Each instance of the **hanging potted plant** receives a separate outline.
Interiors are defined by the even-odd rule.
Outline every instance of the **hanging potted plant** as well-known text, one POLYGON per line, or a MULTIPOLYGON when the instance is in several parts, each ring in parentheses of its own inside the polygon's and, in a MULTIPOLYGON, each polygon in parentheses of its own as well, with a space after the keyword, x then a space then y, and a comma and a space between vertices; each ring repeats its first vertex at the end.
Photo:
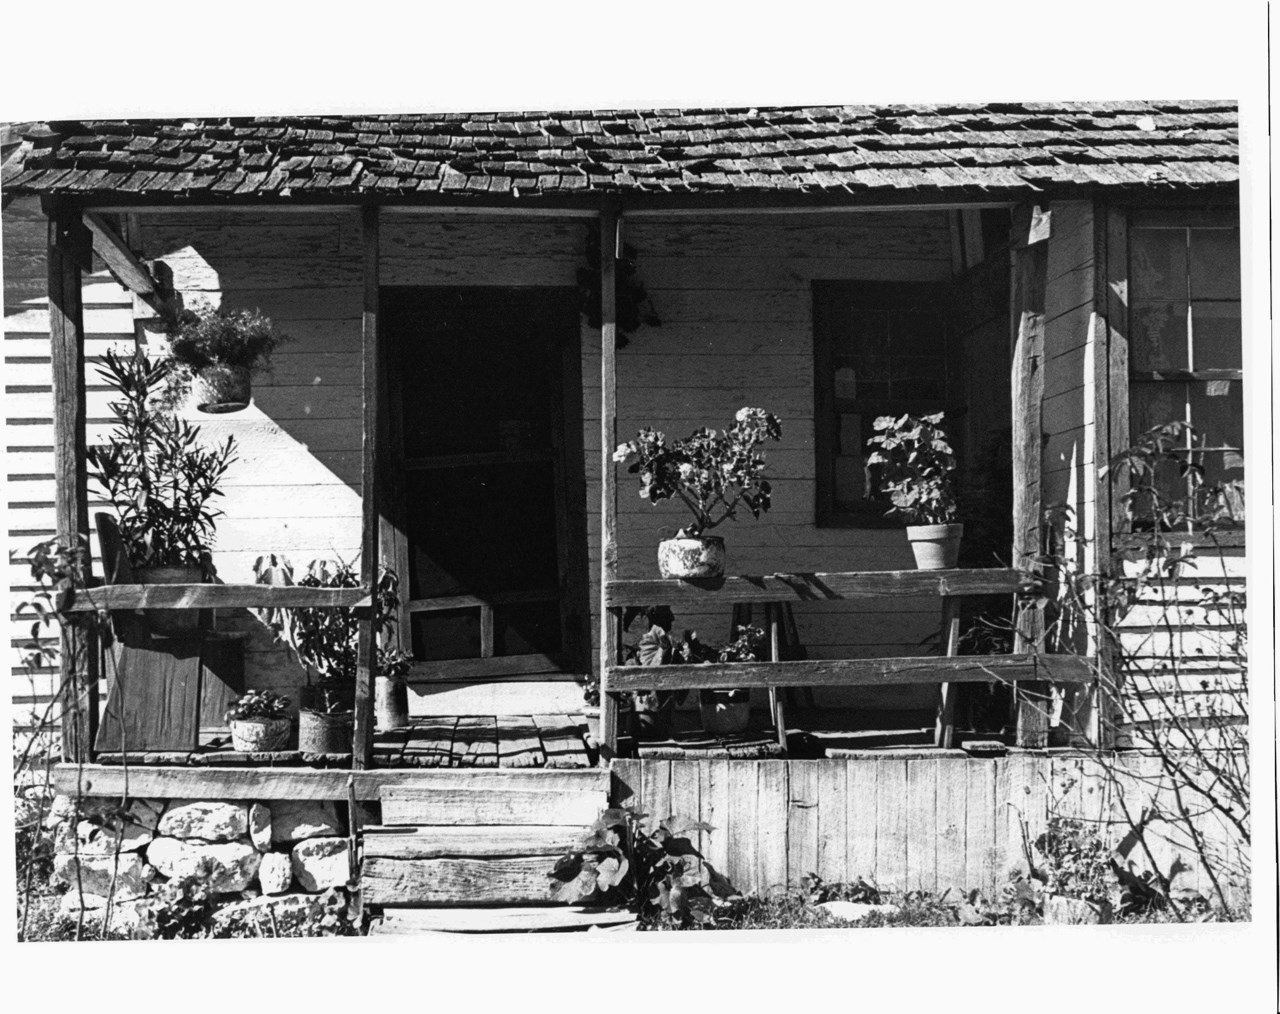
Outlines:
MULTIPOLYGON (((215 576, 210 553, 215 537, 215 519, 222 513, 209 505, 221 493, 220 484, 235 456, 234 437, 210 448, 199 445, 199 428, 174 416, 160 405, 173 368, 168 360, 149 361, 145 356, 121 355, 109 349, 99 373, 122 397, 109 405, 117 421, 106 442, 87 448, 88 475, 101 486, 116 512, 125 553, 139 583, 170 584, 201 583, 215 576)), ((202 610, 146 610, 151 632, 162 636, 188 636, 200 629, 202 610)))
POLYGON ((288 698, 272 692, 253 690, 244 694, 227 710, 226 717, 231 733, 233 750, 245 752, 264 752, 281 750, 286 747, 292 727, 288 698))
POLYGON ((177 367, 175 380, 181 394, 189 386, 194 387, 198 410, 213 413, 233 412, 246 408, 251 401, 251 375, 253 371, 268 368, 272 352, 285 337, 276 332, 270 319, 257 310, 220 308, 201 313, 183 309, 169 330, 170 354, 177 367))
POLYGON ((705 533, 728 519, 737 520, 739 507, 745 507, 755 519, 771 507, 771 484, 763 478, 765 461, 759 447, 767 440, 781 439, 780 420, 763 409, 745 407, 737 411, 733 425, 722 431, 699 429, 686 438, 669 442, 663 433, 650 429, 640 430, 635 440, 619 445, 613 456, 615 462, 629 463, 629 472, 640 476, 640 496, 655 504, 662 500, 679 498, 693 514, 694 522, 677 531, 675 537, 660 542, 658 552, 659 571, 664 578, 713 578, 723 576, 725 565, 725 540, 705 533))
POLYGON ((868 446, 876 448, 867 458, 868 465, 878 469, 878 487, 889 495, 893 505, 888 514, 901 516, 907 520, 907 535, 920 570, 953 569, 957 564, 963 525, 956 522, 956 500, 952 476, 956 467, 956 459, 943 426, 943 412, 920 417, 908 415, 878 417, 873 424, 877 435, 868 439, 868 446))

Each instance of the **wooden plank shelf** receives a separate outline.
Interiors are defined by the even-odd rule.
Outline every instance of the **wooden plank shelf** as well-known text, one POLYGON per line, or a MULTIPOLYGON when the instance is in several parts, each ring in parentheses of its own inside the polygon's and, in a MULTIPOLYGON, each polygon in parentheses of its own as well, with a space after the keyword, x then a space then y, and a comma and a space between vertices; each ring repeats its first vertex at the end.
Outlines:
POLYGON ((612 666, 607 670, 609 692, 784 687, 848 686, 999 682, 1042 680, 1067 683, 1089 683, 1095 678, 1094 665, 1089 658, 1069 655, 1013 655, 937 656, 839 660, 816 660, 689 665, 641 666, 612 666))
POLYGON ((605 604, 609 607, 639 606, 660 603, 678 609, 695 609, 716 601, 727 603, 813 601, 900 596, 966 596, 1035 592, 1038 582, 1031 576, 1015 569, 993 568, 989 569, 910 570, 827 573, 778 573, 762 576, 735 576, 713 579, 667 579, 613 580, 606 583, 605 604))
POLYGON ((84 613, 104 610, 163 609, 258 608, 351 608, 368 610, 371 595, 367 588, 320 588, 301 586, 277 586, 261 584, 223 584, 201 583, 164 585, 146 584, 126 584, 108 585, 79 592, 64 607, 65 612, 84 613))

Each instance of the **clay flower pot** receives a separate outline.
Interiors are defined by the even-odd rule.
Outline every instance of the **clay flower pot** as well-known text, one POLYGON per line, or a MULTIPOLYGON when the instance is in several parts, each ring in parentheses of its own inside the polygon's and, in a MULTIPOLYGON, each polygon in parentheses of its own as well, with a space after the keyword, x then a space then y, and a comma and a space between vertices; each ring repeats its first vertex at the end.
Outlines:
POLYGON ((943 524, 941 525, 916 525, 906 527, 907 536, 916 560, 917 568, 922 570, 950 569, 956 567, 963 530, 963 524, 943 524))
POLYGON ((251 399, 251 370, 245 366, 232 366, 217 364, 200 370, 196 375, 194 384, 197 408, 203 412, 220 414, 242 410, 249 406, 251 399))
POLYGON ((319 754, 351 753, 353 746, 354 711, 329 713, 301 710, 299 716, 298 750, 304 753, 319 754))
POLYGON ((287 747, 292 721, 288 716, 280 718, 262 718, 230 719, 230 727, 233 749, 242 752, 266 752, 283 750, 287 747))
POLYGON ((725 545, 722 537, 699 536, 695 537, 679 537, 660 541, 658 549, 658 561, 660 574, 664 578, 717 578, 723 576, 725 568, 725 545))

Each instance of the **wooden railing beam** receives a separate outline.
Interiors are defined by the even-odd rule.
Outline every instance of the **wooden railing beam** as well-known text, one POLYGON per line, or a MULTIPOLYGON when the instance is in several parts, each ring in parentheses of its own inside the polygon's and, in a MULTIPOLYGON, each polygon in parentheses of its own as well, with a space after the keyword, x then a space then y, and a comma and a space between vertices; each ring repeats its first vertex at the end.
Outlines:
POLYGON ((619 238, 619 210, 616 201, 607 199, 600 212, 601 371, 601 538, 599 616, 600 630, 599 677, 601 720, 602 760, 607 761, 617 749, 619 703, 610 686, 609 670, 620 661, 621 619, 611 614, 608 589, 617 576, 617 477, 612 455, 617 443, 617 337, 616 268, 619 238))

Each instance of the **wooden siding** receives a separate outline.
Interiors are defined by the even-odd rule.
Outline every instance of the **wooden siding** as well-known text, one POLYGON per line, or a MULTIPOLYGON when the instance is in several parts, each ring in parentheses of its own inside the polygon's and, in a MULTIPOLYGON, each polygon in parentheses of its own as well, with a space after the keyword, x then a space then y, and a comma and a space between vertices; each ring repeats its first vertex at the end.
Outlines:
MULTIPOLYGON (((655 819, 697 817, 715 829, 697 834, 694 846, 740 890, 765 892, 799 884, 802 876, 813 872, 829 882, 847 882, 861 876, 884 890, 978 891, 993 898, 1015 868, 1026 869, 1021 820, 1033 842, 1051 817, 1083 820, 1113 845, 1124 833, 1122 802, 1135 813, 1166 798, 1156 758, 1137 754, 1121 756, 1110 779, 1091 757, 1069 753, 1014 753, 999 759, 977 759, 951 752, 916 753, 896 752, 837 760, 793 760, 619 761, 614 764, 613 804, 636 805, 655 819)), ((1175 853, 1191 864, 1196 855, 1178 828, 1160 822, 1150 829, 1154 857, 1166 871, 1175 853)), ((1199 829, 1217 848, 1238 859, 1235 841, 1225 828, 1205 817, 1199 829)), ((1207 894, 1211 885, 1201 868, 1193 872, 1191 886, 1207 894)))

